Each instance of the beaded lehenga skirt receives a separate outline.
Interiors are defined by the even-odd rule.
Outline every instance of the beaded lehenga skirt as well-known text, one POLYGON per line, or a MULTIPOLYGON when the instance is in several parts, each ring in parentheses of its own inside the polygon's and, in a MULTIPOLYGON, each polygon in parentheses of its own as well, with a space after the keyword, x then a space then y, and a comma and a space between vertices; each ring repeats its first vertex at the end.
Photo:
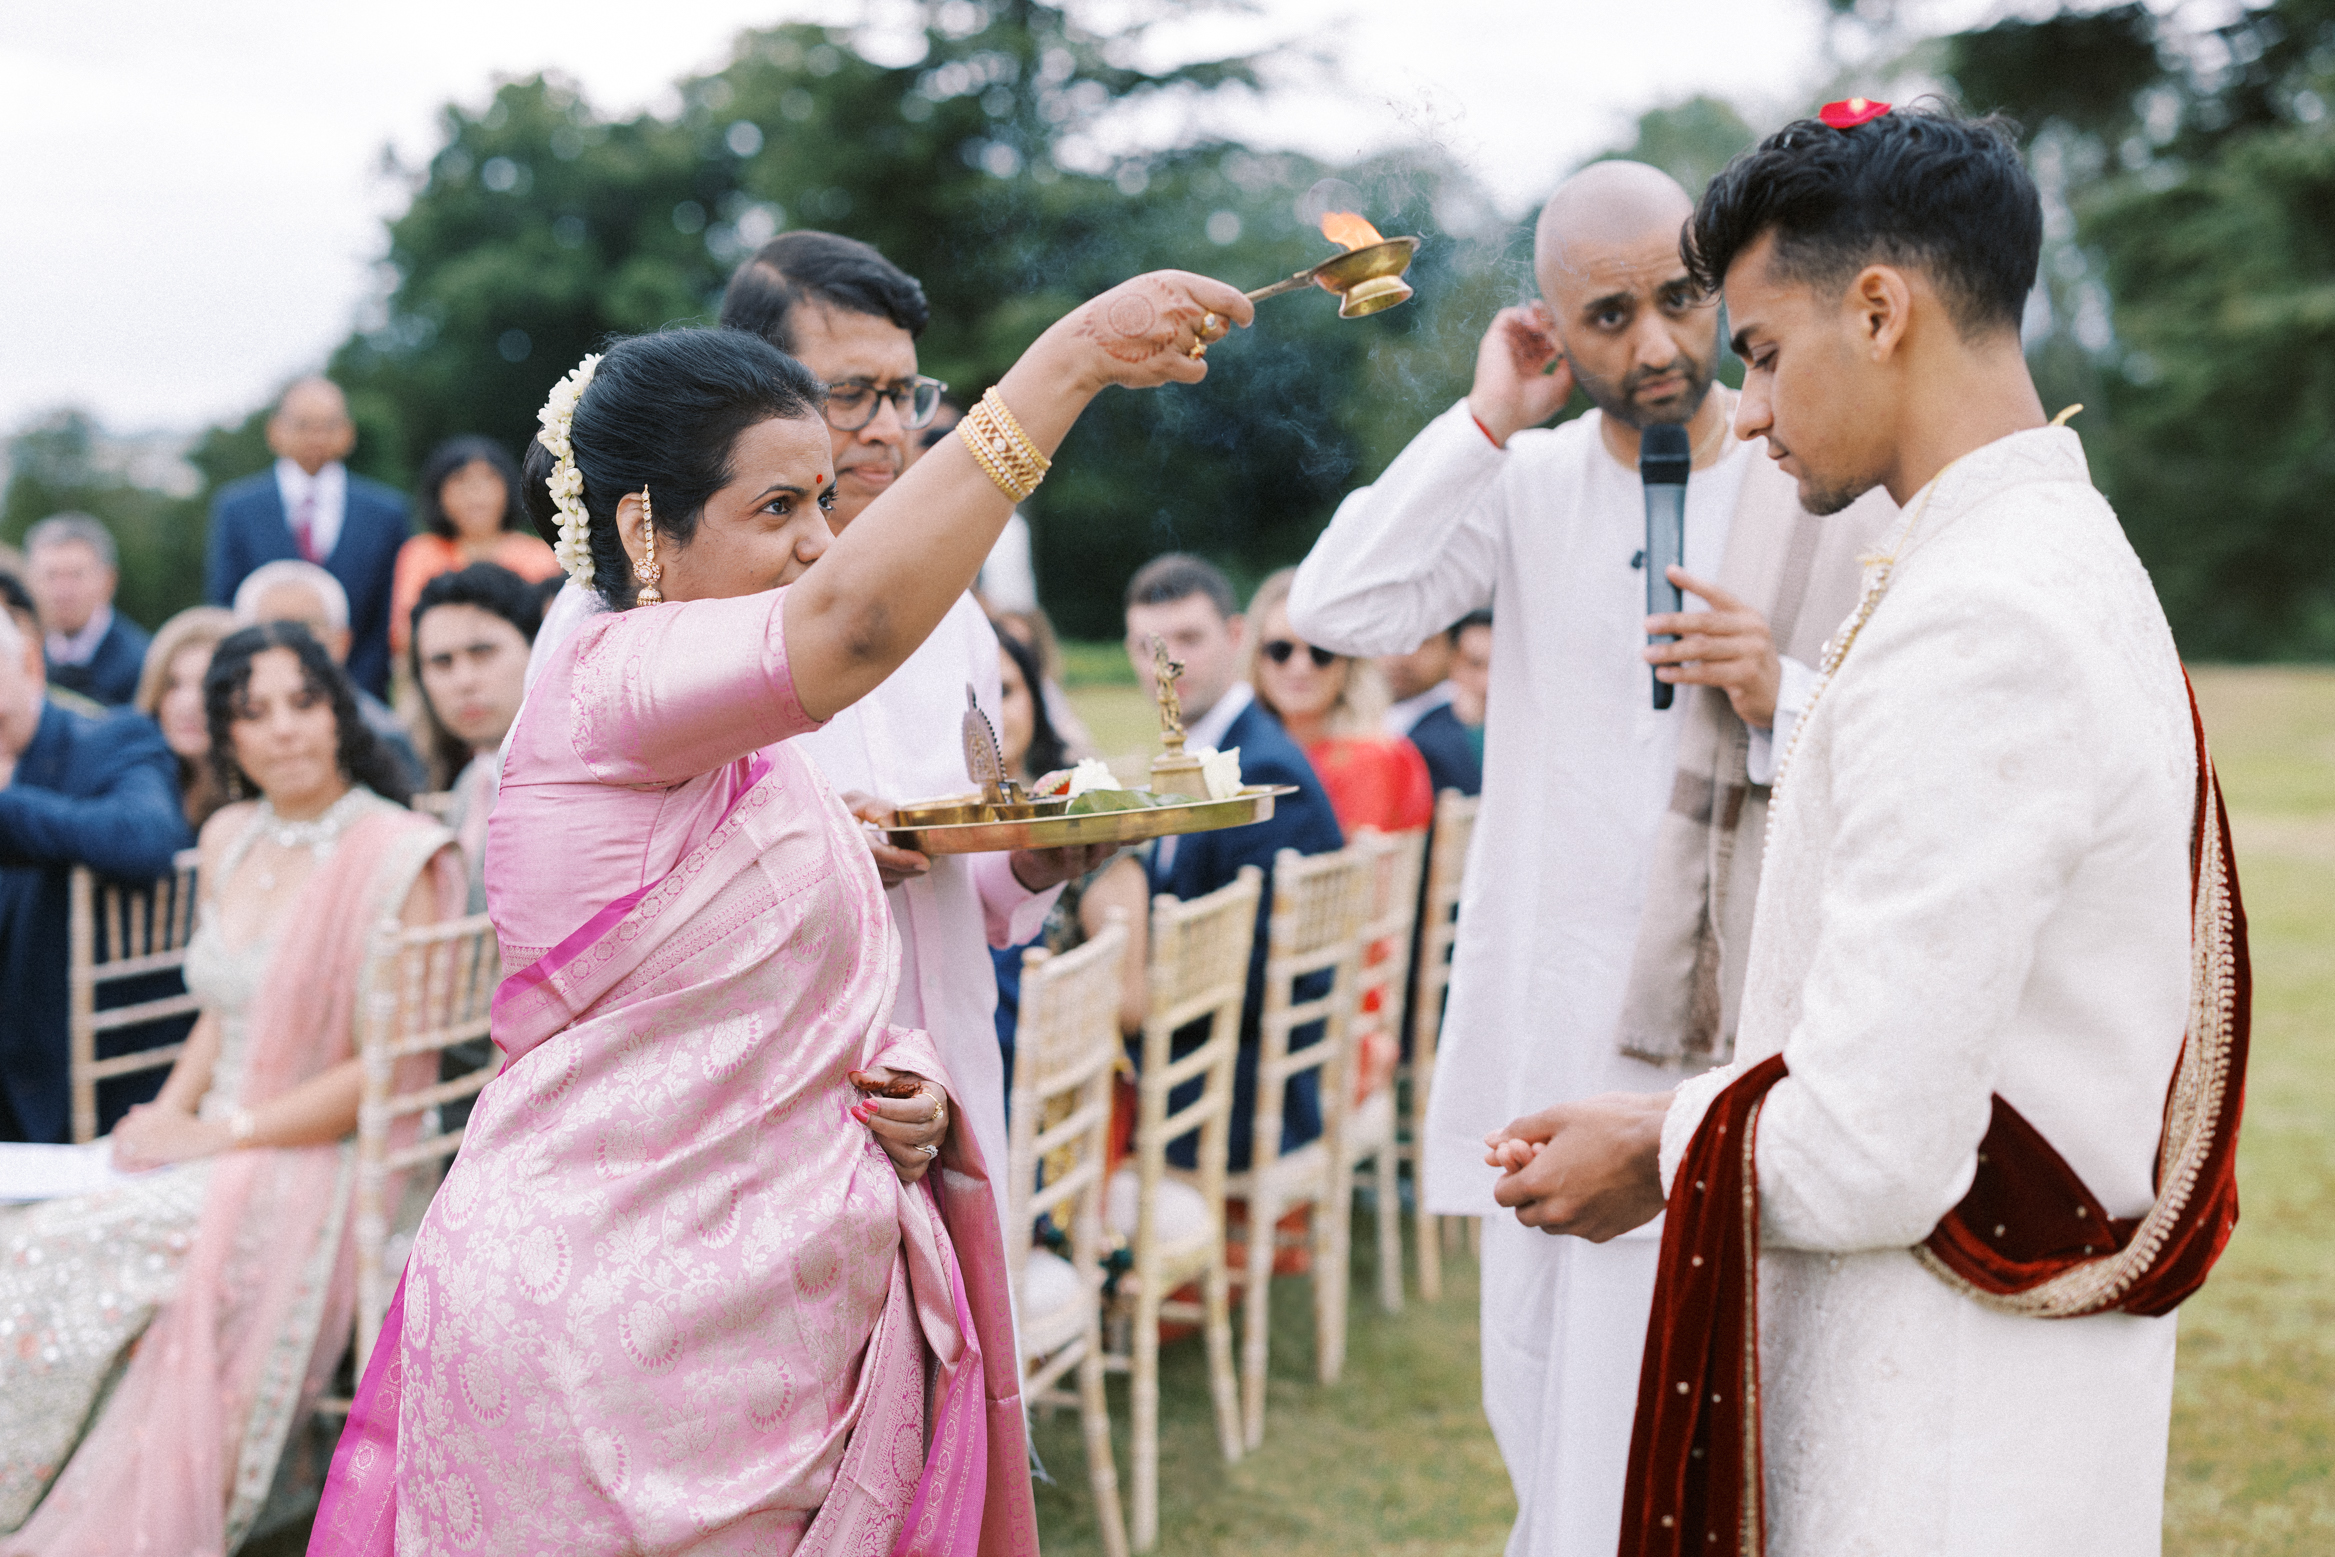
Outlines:
MULTIPOLYGON (((134 1348, 162 1306, 174 1296, 202 1211, 213 1164, 198 1160, 145 1173, 93 1193, 0 1210, 0 1532, 14 1531, 25 1521, 99 1417, 134 1348)), ((336 1217, 309 1257, 300 1297, 275 1345, 239 1445, 227 1527, 231 1551, 264 1501, 296 1408, 301 1382, 315 1345, 341 1229, 336 1217)), ((221 1050, 202 1115, 222 1118, 240 1099, 246 1054, 246 1018, 269 960, 270 941, 234 952, 206 922, 189 941, 185 982, 220 1022, 221 1050)), ((156 1423, 153 1431, 186 1431, 188 1424, 156 1423)))

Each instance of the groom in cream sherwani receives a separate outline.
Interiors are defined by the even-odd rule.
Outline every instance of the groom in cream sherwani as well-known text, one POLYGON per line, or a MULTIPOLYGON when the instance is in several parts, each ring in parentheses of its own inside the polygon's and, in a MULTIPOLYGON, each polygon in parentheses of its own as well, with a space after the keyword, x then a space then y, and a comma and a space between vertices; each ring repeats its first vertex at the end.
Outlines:
POLYGON ((1697 275, 1723 291, 1748 376, 1736 418, 1823 513, 1878 485, 1904 506, 1781 763, 1734 1063, 1657 1098, 1597 1098, 1519 1120, 1493 1148, 1522 1222, 1603 1241, 1670 1209, 1627 1494, 1623 1553, 2147 1554, 2159 1551, 2177 1302, 2202 1279, 2236 1215, 2227 1166, 2243 1069, 2242 918, 2219 858, 2181 668, 2151 583, 2091 480, 2077 433, 2048 422, 2022 358, 2019 326, 2042 238, 2038 195, 2004 126, 1852 100, 1781 130, 1713 181, 1688 235, 1697 275), (2059 1252, 2051 1291, 2023 1276, 1979 1287, 1944 1252, 1966 1219, 1964 1249, 2005 1237, 2011 1211, 1971 1218, 1974 1190, 2002 1184, 2002 1114, 2021 1116, 2069 1171, 2042 1209, 2092 1231, 2059 1252), (1728 1257, 1730 1237, 1757 1262, 1756 1310, 1729 1326, 1746 1288, 1695 1284, 1728 1257), (2192 993, 2192 832, 2204 820, 2205 873, 2226 895, 2195 899, 2200 995, 2192 993), (1748 1330, 1755 1365, 1694 1371, 1748 1330), (2162 1280, 2174 1248, 2194 1263, 2179 1283, 2162 1280))

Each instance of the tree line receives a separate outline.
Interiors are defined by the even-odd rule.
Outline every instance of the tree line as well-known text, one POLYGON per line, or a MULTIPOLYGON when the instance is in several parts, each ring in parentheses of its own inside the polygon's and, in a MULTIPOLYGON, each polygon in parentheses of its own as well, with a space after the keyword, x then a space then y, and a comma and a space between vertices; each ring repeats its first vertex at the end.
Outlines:
MULTIPOLYGON (((1070 7, 1029 0, 949 0, 925 6, 924 57, 909 65, 869 57, 852 32, 792 24, 742 33, 723 68, 679 83, 680 111, 609 118, 553 74, 504 83, 482 108, 445 107, 439 141, 386 234, 392 284, 377 314, 330 358, 360 427, 357 470, 402 485, 438 438, 479 431, 520 449, 548 386, 609 336, 711 319, 728 272, 771 234, 812 225, 866 238, 922 280, 934 305, 921 365, 972 398, 1061 310, 1133 271, 1170 264, 1257 286, 1333 252, 1310 222, 1325 178, 1384 231, 1422 236, 1413 304, 1349 323, 1322 297, 1268 301, 1256 326, 1215 351, 1207 385, 1097 401, 1030 510, 1043 595, 1066 634, 1115 637, 1122 583, 1145 558, 1172 547, 1205 552, 1246 582, 1301 555, 1344 492, 1374 476, 1421 424, 1465 392, 1478 335, 1496 309, 1530 294, 1530 213, 1512 219, 1440 148, 1423 143, 1343 166, 1203 135, 1163 149, 1126 150, 1130 117, 1193 114, 1213 97, 1262 91, 1260 57, 1147 67, 1142 31, 1097 34, 1070 7)), ((2207 33, 2184 33, 2138 4, 1905 42, 1884 72, 2020 118, 2055 218, 2031 352, 2050 402, 2084 401, 2078 430, 2193 657, 2335 657, 2335 526, 2327 339, 2335 326, 2335 0, 2277 0, 2207 33)), ((204 491, 173 500, 98 469, 85 419, 55 417, 15 439, 0 538, 63 506, 98 512, 123 539, 125 610, 150 622, 194 598, 207 493, 265 464, 264 409, 205 434, 192 453, 204 491)), ((1622 148, 1698 186, 1755 132, 1728 103, 1701 98, 1648 113, 1622 148)))

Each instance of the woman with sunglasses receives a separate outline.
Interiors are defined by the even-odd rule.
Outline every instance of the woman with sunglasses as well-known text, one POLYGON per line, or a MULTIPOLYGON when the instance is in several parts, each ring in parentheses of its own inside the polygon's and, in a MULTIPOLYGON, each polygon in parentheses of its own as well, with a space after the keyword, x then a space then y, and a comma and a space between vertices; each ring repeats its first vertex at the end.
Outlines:
MULTIPOLYGON (((1302 641, 1291 630, 1286 606, 1295 570, 1285 569, 1267 577, 1256 592, 1248 611, 1254 630, 1250 679, 1258 700, 1279 717, 1291 738, 1302 747, 1326 790, 1342 830, 1350 840, 1362 827, 1390 833, 1424 829, 1432 822, 1435 792, 1422 755, 1407 737, 1388 733, 1383 724, 1391 700, 1376 666, 1302 641)), ((1399 1057, 1386 1035, 1375 1031, 1360 1057, 1355 1080, 1356 1099, 1366 1097, 1391 1076, 1399 1057)), ((1374 963, 1393 953, 1393 946, 1381 943, 1368 948, 1367 959, 1374 963)))
POLYGON ((1303 748, 1326 789, 1342 829, 1350 837, 1362 826, 1393 833, 1426 827, 1432 819, 1434 795, 1423 757, 1407 739, 1386 733, 1382 724, 1389 700, 1375 666, 1306 643, 1291 632, 1286 605, 1295 570, 1286 569, 1269 576, 1258 589, 1248 612, 1255 629, 1249 678, 1259 700, 1279 718, 1293 740, 1303 748))

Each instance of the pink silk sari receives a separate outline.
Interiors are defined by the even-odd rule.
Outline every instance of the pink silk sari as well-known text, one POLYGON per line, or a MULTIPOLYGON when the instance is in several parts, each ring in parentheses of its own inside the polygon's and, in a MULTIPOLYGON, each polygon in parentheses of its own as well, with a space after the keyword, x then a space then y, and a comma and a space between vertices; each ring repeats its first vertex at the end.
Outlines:
MULTIPOLYGON (((227 1516, 250 1424, 268 1415, 265 1397, 297 1387, 297 1408, 313 1403, 348 1346, 354 1299, 354 1254, 340 1146, 243 1149, 216 1158, 177 1291, 148 1328, 103 1412, 30 1519, 0 1549, 43 1557, 119 1557, 131 1553, 218 1557, 227 1549, 227 1516), (320 1238, 337 1244, 311 1352, 287 1358, 281 1344, 320 1238)), ((447 832, 425 817, 384 804, 352 825, 282 917, 269 972, 250 1016, 243 1105, 258 1106, 354 1056, 360 982, 378 923, 401 912, 419 872, 430 869, 443 916, 459 914, 466 887, 447 832)))
POLYGON ((1035 1554, 1036 1543, 1001 1237, 984 1166, 966 1131, 954 1130, 931 1175, 907 1189, 852 1108, 851 1070, 881 1063, 948 1083, 927 1035, 888 1022, 899 952, 871 860, 847 812, 785 739, 810 728, 786 671, 777 594, 638 610, 594 620, 552 658, 522 713, 492 825, 490 899, 511 972, 495 1001, 495 1039, 510 1058, 473 1113, 463 1151, 425 1219, 335 1459, 311 1553, 567 1552, 644 1554, 817 1553, 947 1557, 1035 1554), (557 914, 577 929, 538 946, 557 914))

